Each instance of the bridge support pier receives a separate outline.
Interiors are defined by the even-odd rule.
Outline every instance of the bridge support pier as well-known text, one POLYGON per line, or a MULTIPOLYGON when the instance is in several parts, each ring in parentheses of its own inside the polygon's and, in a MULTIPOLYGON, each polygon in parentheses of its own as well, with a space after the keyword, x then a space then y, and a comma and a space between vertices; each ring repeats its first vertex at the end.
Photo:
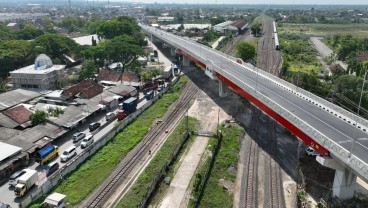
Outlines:
POLYGON ((342 200, 345 200, 350 199, 354 197, 354 193, 356 186, 356 182, 357 176, 348 169, 332 158, 322 157, 317 156, 316 160, 322 165, 336 170, 335 175, 332 190, 333 188, 333 194, 334 198, 335 196, 342 200))
POLYGON ((226 84, 220 80, 219 81, 219 96, 222 97, 226 97, 227 95, 228 88, 226 84))
POLYGON ((176 54, 176 49, 174 48, 170 48, 170 54, 171 56, 175 56, 176 54))
POLYGON ((183 59, 182 63, 183 61, 183 66, 189 66, 190 64, 190 60, 185 56, 183 56, 183 59))

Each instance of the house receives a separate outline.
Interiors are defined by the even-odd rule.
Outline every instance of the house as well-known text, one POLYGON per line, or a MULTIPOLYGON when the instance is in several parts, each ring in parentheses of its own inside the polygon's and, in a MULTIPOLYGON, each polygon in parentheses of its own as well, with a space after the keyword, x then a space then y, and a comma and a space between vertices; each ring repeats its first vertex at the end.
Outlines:
MULTIPOLYGON (((21 89, 18 89, 10 91, 0 94, 0 112, 7 109, 17 105, 21 103, 29 102, 31 100, 40 96, 42 94, 33 91, 21 89)), ((1 122, 1 118, 0 120, 1 122)))
POLYGON ((104 85, 111 86, 115 86, 121 83, 121 79, 122 73, 118 71, 111 70, 105 69, 101 69, 98 74, 97 79, 98 83, 104 85))
POLYGON ((10 28, 13 30, 19 30, 20 28, 20 24, 18 23, 9 23, 6 25, 9 29, 10 28))
POLYGON ((230 32, 235 36, 236 36, 245 30, 248 25, 244 20, 240 20, 236 21, 228 21, 218 24, 214 26, 213 27, 214 30, 223 34, 229 32, 230 32))
POLYGON ((345 74, 346 73, 346 69, 344 69, 344 67, 339 64, 333 64, 335 65, 331 65, 329 68, 331 74, 327 75, 329 76, 334 75, 338 75, 345 74))
POLYGON ((121 79, 123 84, 129 86, 137 87, 141 87, 142 85, 142 83, 140 77, 137 73, 129 71, 122 73, 122 79, 121 79))
POLYGON ((118 86, 113 87, 107 90, 110 92, 120 96, 124 99, 135 96, 139 93, 137 91, 134 87, 122 85, 118 85, 118 86))
POLYGON ((65 97, 68 99, 73 99, 77 97, 85 99, 89 99, 96 96, 97 95, 101 94, 103 91, 103 86, 100 85, 93 80, 84 80, 79 83, 70 87, 67 89, 63 90, 63 93, 62 91, 61 96, 65 97))
POLYGON ((15 127, 21 128, 25 128, 31 125, 30 118, 31 112, 26 108, 22 105, 21 105, 5 110, 2 114, 12 120, 14 125, 13 124, 13 128, 17 128, 15 127), (15 125, 17 126, 14 126, 15 125))

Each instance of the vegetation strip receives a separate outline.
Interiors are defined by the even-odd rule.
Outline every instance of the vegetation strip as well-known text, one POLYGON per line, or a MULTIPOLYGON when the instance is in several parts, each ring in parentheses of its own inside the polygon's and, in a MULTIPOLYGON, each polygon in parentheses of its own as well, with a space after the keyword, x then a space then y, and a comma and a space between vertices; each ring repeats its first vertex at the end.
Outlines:
MULTIPOLYGON (((228 184, 234 184, 236 179, 236 170, 239 156, 240 146, 241 140, 244 133, 243 129, 236 125, 232 125, 228 126, 222 126, 221 129, 223 136, 219 152, 218 153, 214 165, 210 174, 210 178, 205 185, 203 195, 200 201, 199 207, 223 207, 221 208, 229 207, 233 207, 233 193, 229 190, 225 190, 230 187, 225 187, 221 182, 222 180, 228 184)), ((199 170, 197 174, 195 179, 194 186, 193 195, 196 195, 200 184, 201 184, 201 176, 205 175, 206 169, 210 161, 210 157, 199 170)), ((209 143, 209 151, 213 151, 217 142, 216 139, 212 138, 209 143)), ((194 205, 194 201, 190 201, 190 207, 194 205)))
MULTIPOLYGON (((188 77, 184 76, 165 94, 128 126, 123 130, 105 146, 94 155, 91 157, 73 172, 64 178, 64 179, 53 191, 67 195, 66 200, 71 206, 79 203, 85 199, 96 188, 102 183, 113 170, 120 160, 125 157, 128 152, 134 148, 144 136, 155 119, 162 117, 167 110, 170 104, 174 102, 179 96, 184 85, 188 80, 188 77)), ((31 207, 38 207, 41 205, 38 204, 31 207)))
MULTIPOLYGON (((165 164, 176 148, 183 136, 183 134, 186 130, 186 119, 181 119, 179 124, 160 149, 150 163, 142 173, 129 191, 118 204, 117 207, 137 207, 141 200, 145 195, 150 187, 153 181, 159 173, 161 169, 165 164)), ((194 129, 197 123, 196 119, 189 117, 188 119, 189 129, 194 129)))

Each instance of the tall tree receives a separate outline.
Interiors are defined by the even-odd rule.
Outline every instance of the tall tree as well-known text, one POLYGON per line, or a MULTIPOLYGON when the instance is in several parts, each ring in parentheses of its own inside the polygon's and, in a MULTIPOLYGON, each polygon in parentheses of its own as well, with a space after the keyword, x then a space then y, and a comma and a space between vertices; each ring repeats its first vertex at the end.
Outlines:
POLYGON ((19 68, 32 63, 35 59, 30 59, 31 45, 29 41, 23 40, 9 40, 7 41, 0 41, 0 76, 4 76, 8 74, 8 72, 19 68))
POLYGON ((42 52, 46 54, 52 58, 53 60, 58 59, 60 60, 63 54, 71 55, 73 53, 77 51, 79 47, 75 41, 67 37, 61 35, 55 34, 45 34, 41 36, 32 41, 32 48, 39 48, 44 50, 42 52))
POLYGON ((95 74, 97 71, 97 69, 93 60, 91 59, 87 59, 82 65, 81 71, 79 73, 79 79, 82 80, 91 78, 95 78, 95 74))
POLYGON ((247 61, 254 58, 256 53, 255 48, 254 46, 246 42, 240 42, 236 47, 236 52, 237 56, 245 61, 247 61))
POLYGON ((139 27, 134 20, 128 17, 123 16, 116 19, 106 22, 102 24, 97 28, 97 32, 98 36, 107 39, 112 39, 118 36, 123 35, 135 35, 133 34, 140 31, 139 27))
POLYGON ((131 63, 135 61, 138 57, 140 55, 144 55, 144 52, 142 48, 138 45, 136 40, 132 37, 127 35, 122 35, 124 36, 119 36, 115 38, 110 41, 105 41, 104 43, 106 51, 108 51, 108 59, 109 59, 115 62, 122 62, 123 71, 130 63, 131 63))
POLYGON ((33 112, 30 116, 30 119, 33 127, 34 126, 35 126, 39 124, 44 123, 47 121, 48 114, 44 111, 40 110, 36 110, 34 114, 33 112))

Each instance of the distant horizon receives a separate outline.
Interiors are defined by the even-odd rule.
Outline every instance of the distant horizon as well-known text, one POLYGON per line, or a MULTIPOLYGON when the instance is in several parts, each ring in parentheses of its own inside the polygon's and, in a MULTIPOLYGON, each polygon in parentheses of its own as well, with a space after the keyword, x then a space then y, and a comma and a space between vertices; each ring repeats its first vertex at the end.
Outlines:
MULTIPOLYGON (((181 5, 256 5, 263 6, 267 5, 280 6, 287 6, 291 5, 296 6, 349 6, 357 6, 361 5, 364 6, 368 6, 368 0, 351 0, 345 3, 336 3, 336 0, 324 0, 323 3, 319 0, 311 0, 307 3, 303 0, 249 0, 245 2, 242 0, 186 0, 185 4, 182 0, 110 0, 110 3, 118 3, 139 4, 162 5, 160 4, 176 5, 174 4, 181 5)), ((45 2, 48 2, 45 4, 60 3, 64 2, 68 4, 69 0, 55 0, 51 1, 41 0, 18 0, 18 1, 11 2, 15 4, 20 3, 36 3, 44 4, 45 2)), ((108 2, 108 0, 94 0, 94 3, 99 4, 103 2, 108 2)), ((71 0, 71 2, 88 2, 85 0, 71 0)), ((0 2, 10 2, 7 0, 0 0, 0 2)), ((93 0, 87 0, 91 3, 93 0)))
MULTIPOLYGON (((242 0, 188 0, 184 3, 180 0, 140 0, 132 1, 114 0, 110 0, 110 2, 119 2, 134 3, 153 4, 157 3, 158 4, 178 4, 183 5, 187 4, 202 5, 209 5, 207 4, 214 5, 282 5, 280 6, 289 5, 298 5, 303 6, 303 5, 307 6, 311 5, 322 6, 346 6, 353 5, 351 6, 361 5, 368 6, 367 0, 351 0, 346 3, 340 3, 336 4, 336 0, 324 0, 322 4, 320 0, 310 0, 308 4, 303 0, 249 0, 245 2, 242 0)), ((94 1, 100 2, 100 0, 96 0, 94 1)))

